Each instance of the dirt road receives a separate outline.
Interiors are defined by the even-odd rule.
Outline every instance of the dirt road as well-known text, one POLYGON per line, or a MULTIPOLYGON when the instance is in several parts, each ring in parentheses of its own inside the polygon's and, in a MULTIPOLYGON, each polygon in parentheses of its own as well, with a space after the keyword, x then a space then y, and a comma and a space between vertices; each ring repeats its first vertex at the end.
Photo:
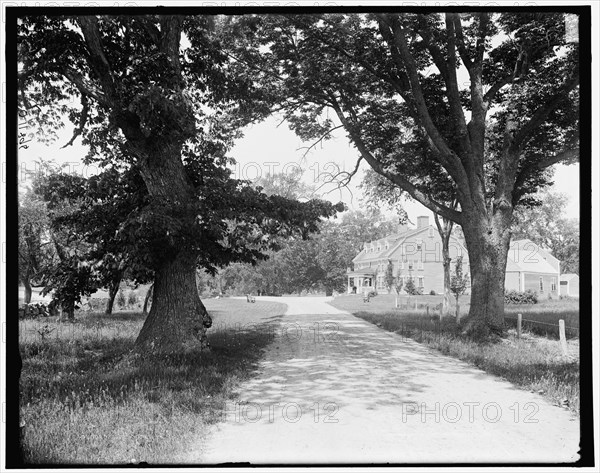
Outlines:
POLYGON ((325 298, 271 298, 288 305, 287 311, 254 377, 240 386, 238 399, 229 404, 225 418, 209 432, 206 447, 190 454, 189 462, 199 463, 250 462, 256 464, 291 463, 348 463, 529 462, 571 462, 578 459, 579 423, 565 410, 550 404, 538 395, 519 389, 507 382, 396 334, 388 332, 327 304, 325 298))

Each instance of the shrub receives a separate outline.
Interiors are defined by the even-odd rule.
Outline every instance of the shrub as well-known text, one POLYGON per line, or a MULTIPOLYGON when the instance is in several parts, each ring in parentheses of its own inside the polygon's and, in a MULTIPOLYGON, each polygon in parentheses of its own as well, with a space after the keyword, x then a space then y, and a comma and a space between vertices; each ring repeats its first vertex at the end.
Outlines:
POLYGON ((379 294, 375 291, 371 291, 368 293, 368 297, 374 297, 378 295, 379 294))
POLYGON ((29 304, 24 304, 19 307, 19 318, 30 318, 47 317, 51 315, 51 311, 50 311, 48 306, 42 302, 34 302, 29 304))
POLYGON ((524 292, 514 290, 510 290, 505 292, 505 304, 535 304, 538 302, 537 293, 531 290, 527 290, 524 292))
POLYGON ((418 288, 415 284, 413 279, 410 279, 406 282, 405 287, 405 291, 410 295, 421 295, 423 290, 422 288, 418 288))
POLYGON ((429 294, 430 295, 435 295, 437 294, 435 290, 431 290, 429 294))
POLYGON ((128 295, 127 302, 130 307, 135 307, 139 302, 139 298, 136 292, 132 290, 131 290, 128 295))
POLYGON ((119 290, 118 294, 117 292, 116 301, 118 306, 122 309, 126 306, 127 302, 126 298, 122 290, 119 290))

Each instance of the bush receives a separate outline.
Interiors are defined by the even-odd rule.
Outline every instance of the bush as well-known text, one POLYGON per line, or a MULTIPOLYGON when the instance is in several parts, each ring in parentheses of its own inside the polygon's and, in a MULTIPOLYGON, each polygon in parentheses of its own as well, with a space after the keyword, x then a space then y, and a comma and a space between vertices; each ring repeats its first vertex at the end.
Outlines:
POLYGON ((136 292, 132 290, 131 290, 128 295, 128 297, 127 302, 129 306, 133 308, 134 307, 139 303, 139 298, 136 292))
POLYGON ((51 312, 48 306, 42 302, 33 302, 35 303, 25 304, 19 307, 19 318, 30 318, 47 317, 51 315, 51 312))
POLYGON ((121 309, 125 308, 127 301, 125 296, 122 290, 119 290, 118 294, 117 292, 116 300, 117 304, 121 309))
POLYGON ((379 294, 375 291, 371 291, 368 293, 368 297, 374 297, 378 295, 379 294))
POLYGON ((538 302, 537 293, 531 290, 528 290, 524 292, 514 290, 510 290, 505 292, 505 304, 535 304, 538 302))
POLYGON ((430 295, 437 295, 436 291, 435 290, 431 290, 429 294, 430 295))
POLYGON ((416 287, 416 286, 413 279, 410 279, 406 282, 405 287, 405 291, 410 295, 421 295, 424 289, 420 288, 416 287))

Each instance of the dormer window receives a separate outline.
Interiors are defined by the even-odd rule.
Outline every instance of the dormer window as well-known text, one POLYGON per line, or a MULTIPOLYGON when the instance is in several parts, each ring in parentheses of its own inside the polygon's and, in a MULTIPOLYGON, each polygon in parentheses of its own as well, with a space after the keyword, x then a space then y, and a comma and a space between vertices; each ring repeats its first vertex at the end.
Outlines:
POLYGON ((422 239, 417 239, 416 242, 416 249, 417 251, 421 251, 422 249, 422 243, 423 243, 422 239))

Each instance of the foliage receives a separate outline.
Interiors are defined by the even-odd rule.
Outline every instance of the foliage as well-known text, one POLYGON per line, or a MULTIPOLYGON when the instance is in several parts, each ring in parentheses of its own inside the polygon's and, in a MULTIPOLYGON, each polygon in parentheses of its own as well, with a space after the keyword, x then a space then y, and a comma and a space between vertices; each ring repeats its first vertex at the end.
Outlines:
POLYGON ((537 293, 529 289, 523 292, 515 290, 511 290, 505 291, 505 304, 537 304, 538 300, 537 293))
POLYGON ((27 318, 48 317, 52 315, 49 305, 42 302, 31 303, 22 305, 19 309, 19 318, 27 318))
POLYGON ((392 287, 393 287, 396 280, 393 269, 393 264, 391 260, 388 260, 388 263, 386 267, 385 278, 385 282, 387 290, 388 288, 388 293, 391 292, 392 287))
POLYGON ((116 299, 117 305, 122 309, 126 307, 127 303, 127 299, 122 289, 120 289, 117 294, 116 299))
POLYGON ((44 202, 32 190, 27 190, 19 199, 18 223, 19 237, 18 258, 19 278, 26 287, 33 281, 39 283, 44 270, 51 264, 53 258, 52 247, 49 240, 48 227, 48 217, 44 202))
POLYGON ((458 256, 456 259, 454 272, 451 277, 450 291, 452 292, 457 300, 458 301, 459 296, 465 293, 468 287, 469 282, 469 278, 468 274, 463 274, 462 256, 458 256))
POLYGON ((407 293, 408 294, 413 296, 418 295, 422 295, 423 291, 423 288, 417 287, 414 281, 414 278, 410 277, 407 281, 404 287, 404 288, 407 293))
POLYGON ((564 13, 490 12, 356 14, 336 13, 309 15, 270 15, 228 19, 232 27, 226 47, 240 60, 239 70, 271 92, 277 109, 284 111, 292 129, 305 141, 331 138, 333 129, 343 127, 358 153, 358 162, 364 160, 373 169, 430 210, 463 226, 473 275, 473 333, 488 334, 502 330, 502 288, 491 288, 487 281, 500 277, 506 261, 510 237, 508 229, 514 207, 533 204, 537 190, 550 184, 552 164, 576 162, 579 154, 579 43, 566 40, 564 13), (458 207, 450 208, 441 197, 446 189, 457 196, 458 207), (469 73, 468 81, 459 81, 458 71, 461 67, 469 73))

